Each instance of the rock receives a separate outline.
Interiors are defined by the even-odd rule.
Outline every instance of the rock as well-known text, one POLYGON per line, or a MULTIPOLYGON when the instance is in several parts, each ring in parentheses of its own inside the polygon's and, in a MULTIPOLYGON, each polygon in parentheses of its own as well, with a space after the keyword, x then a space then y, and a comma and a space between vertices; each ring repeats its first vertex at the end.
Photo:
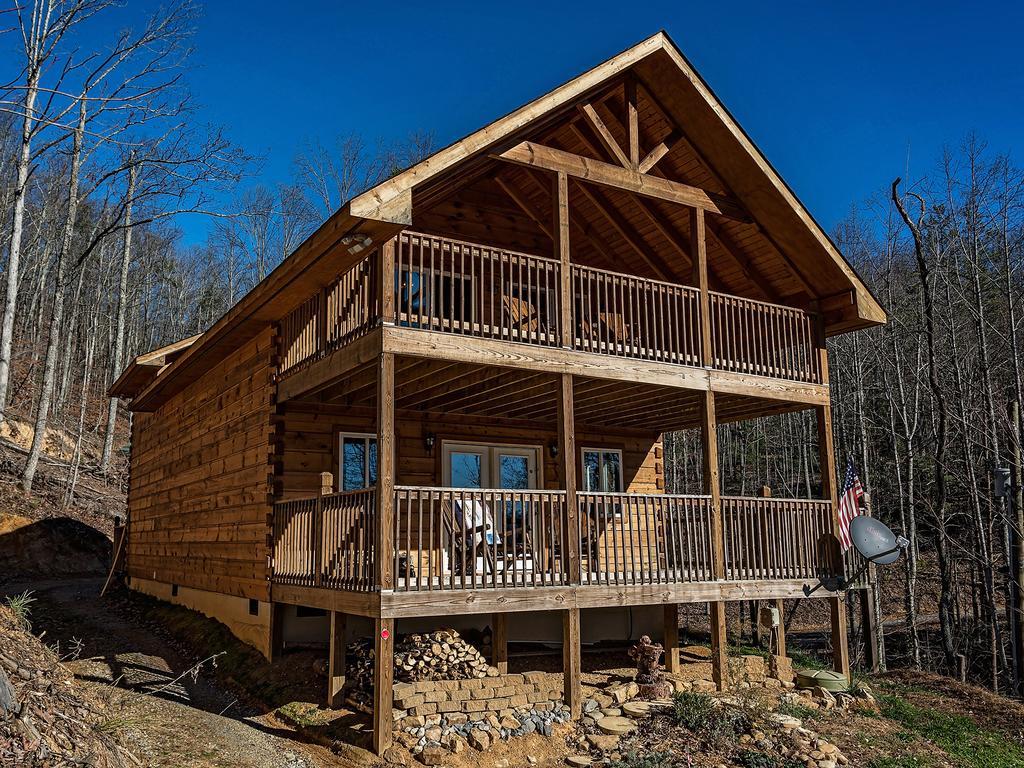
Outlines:
POLYGON ((717 686, 713 681, 707 680, 697 680, 692 682, 691 689, 698 692, 709 693, 717 690, 717 686))
POLYGON ((636 729, 635 723, 631 720, 627 718, 619 716, 607 716, 598 721, 598 728, 605 733, 610 735, 621 736, 631 732, 636 729))
POLYGON ((587 734, 586 739, 590 746, 603 752, 610 752, 617 748, 619 741, 619 736, 606 734, 587 734))
POLYGON ((588 698, 583 702, 582 709, 584 713, 590 713, 600 708, 599 704, 596 700, 592 698, 588 698))
POLYGON ((627 716, 636 719, 644 718, 650 715, 651 709, 651 704, 640 701, 630 701, 623 704, 622 709, 622 713, 627 716))
POLYGON ((527 755, 526 758, 528 764, 531 765, 536 765, 538 762, 537 758, 532 755, 527 755))
POLYGON ((429 742, 440 742, 442 735, 442 730, 440 726, 433 726, 426 729, 424 735, 429 742))
POLYGON ((432 766, 441 764, 446 760, 449 753, 442 745, 436 742, 428 742, 423 748, 418 757, 421 762, 426 765, 432 766))
POLYGON ((479 751, 486 751, 491 745, 491 738, 488 732, 478 728, 471 731, 468 737, 468 744, 479 751))
POLYGON ((600 712, 603 717, 615 717, 622 716, 622 708, 603 708, 600 712))
POLYGON ((4 715, 16 714, 21 710, 14 690, 5 672, 0 668, 0 712, 4 715))
POLYGON ((589 768, 593 763, 592 758, 588 755, 570 755, 565 758, 565 763, 573 768, 589 768))
POLYGON ((403 765, 403 756, 401 750, 396 747, 391 747, 386 750, 383 756, 384 760, 389 764, 398 765, 403 765))

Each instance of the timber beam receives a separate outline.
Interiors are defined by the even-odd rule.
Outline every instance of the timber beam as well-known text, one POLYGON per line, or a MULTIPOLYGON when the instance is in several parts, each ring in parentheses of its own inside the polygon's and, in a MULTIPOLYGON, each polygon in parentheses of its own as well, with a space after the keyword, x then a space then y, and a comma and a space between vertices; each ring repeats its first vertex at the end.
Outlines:
POLYGON ((716 214, 748 223, 752 220, 748 212, 735 200, 691 186, 634 170, 529 141, 523 141, 493 157, 498 159, 529 167, 565 174, 577 179, 653 198, 701 209, 716 214))

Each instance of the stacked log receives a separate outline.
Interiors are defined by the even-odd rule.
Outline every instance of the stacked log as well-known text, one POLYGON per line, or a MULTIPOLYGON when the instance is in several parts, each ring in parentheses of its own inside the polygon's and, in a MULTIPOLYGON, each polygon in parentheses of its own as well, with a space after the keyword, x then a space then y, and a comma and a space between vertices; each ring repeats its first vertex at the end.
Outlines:
MULTIPOLYGON (((445 629, 432 632, 410 634, 396 640, 394 680, 401 682, 414 682, 434 680, 452 680, 481 678, 497 676, 498 672, 474 646, 464 640, 455 630, 445 629)), ((373 682, 374 650, 370 639, 358 639, 348 647, 348 676, 354 688, 366 691, 372 690, 373 682)))

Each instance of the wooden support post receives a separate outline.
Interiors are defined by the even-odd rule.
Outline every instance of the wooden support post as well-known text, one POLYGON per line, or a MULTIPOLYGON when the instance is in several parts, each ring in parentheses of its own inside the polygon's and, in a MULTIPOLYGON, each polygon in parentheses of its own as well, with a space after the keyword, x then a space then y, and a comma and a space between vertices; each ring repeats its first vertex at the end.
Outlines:
POLYGON ((507 614, 503 613, 492 614, 492 665, 498 669, 499 674, 506 674, 508 671, 508 655, 507 644, 508 640, 507 621, 507 614))
POLYGON ((393 737, 393 681, 394 659, 394 618, 376 618, 375 623, 374 690, 373 723, 373 743, 374 751, 379 757, 391 746, 393 737))
POLYGON ((330 639, 328 670, 327 707, 336 709, 341 703, 341 695, 346 679, 346 637, 347 617, 345 613, 337 611, 329 611, 330 639))
MULTIPOLYGON (((725 563, 724 528, 722 516, 717 435, 717 422, 714 391, 701 392, 700 416, 703 468, 703 492, 711 496, 711 533, 714 579, 725 579, 725 563)), ((700 312, 701 364, 706 367, 712 367, 713 355, 710 316, 710 299, 704 210, 694 207, 690 212, 691 255, 693 260, 693 281, 700 291, 700 312)), ((712 602, 710 612, 713 678, 719 690, 724 690, 728 684, 726 617, 725 602, 712 602)))
POLYGON ((380 250, 378 284, 378 310, 381 322, 385 324, 393 324, 396 315, 395 296, 395 254, 397 237, 389 240, 382 244, 380 250))
POLYGON ((719 601, 710 602, 710 618, 712 661, 712 678, 719 691, 723 691, 728 687, 729 681, 727 648, 726 621, 725 613, 726 607, 725 602, 719 601))
POLYGON ((664 605, 664 635, 663 639, 665 663, 666 672, 680 672, 679 637, 679 606, 675 603, 664 605))
POLYGON ((786 632, 785 623, 784 600, 780 598, 775 600, 775 606, 779 616, 779 625, 777 629, 777 646, 776 655, 781 656, 786 656, 786 632))
POLYGON ((578 608, 572 607, 563 612, 563 658, 564 680, 564 699, 570 710, 572 719, 577 720, 582 714, 581 659, 581 638, 580 613, 578 608))
MULTIPOLYGON (((832 549, 833 560, 831 566, 835 574, 841 573, 842 559, 838 539, 838 501, 836 483, 836 466, 830 404, 815 407, 817 421, 820 477, 822 498, 830 501, 832 509, 834 538, 832 549)), ((846 609, 844 593, 829 598, 833 651, 833 669, 843 674, 849 679, 850 671, 846 609)), ((829 382, 828 355, 823 320, 819 312, 816 324, 816 334, 822 381, 829 382)))
POLYGON ((573 302, 572 279, 570 256, 568 176, 563 172, 557 172, 554 177, 552 192, 553 208, 552 214, 553 256, 560 264, 560 301, 559 299, 561 342, 562 347, 570 349, 573 345, 574 332, 573 321, 573 302))
POLYGON ((710 316, 710 301, 705 222, 705 211, 694 207, 690 212, 690 251, 693 262, 693 283, 699 290, 699 316, 701 347, 701 364, 706 367, 712 366, 713 357, 710 316))
POLYGON ((629 157, 629 164, 632 170, 638 170, 640 163, 639 132, 639 118, 637 96, 637 82, 635 76, 627 75, 624 86, 627 115, 626 119, 627 127, 627 138, 629 157))
POLYGON ((566 552, 569 583, 575 585, 581 583, 580 542, 580 527, 579 510, 577 502, 576 447, 574 423, 573 376, 569 374, 561 374, 559 378, 558 406, 559 454, 562 464, 564 487, 566 494, 566 540, 564 548, 566 552))
POLYGON ((394 589, 393 547, 394 495, 395 419, 394 383, 395 377, 394 353, 382 353, 379 358, 378 371, 377 416, 378 473, 376 500, 375 540, 376 547, 375 580, 381 591, 390 591, 394 589))

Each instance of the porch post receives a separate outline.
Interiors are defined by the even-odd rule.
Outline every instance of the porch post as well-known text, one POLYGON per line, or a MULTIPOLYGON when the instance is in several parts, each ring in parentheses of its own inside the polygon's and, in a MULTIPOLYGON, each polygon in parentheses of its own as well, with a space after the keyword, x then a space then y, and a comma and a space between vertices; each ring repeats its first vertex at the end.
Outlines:
POLYGON ((393 681, 394 659, 394 618, 376 618, 375 625, 373 735, 374 752, 380 757, 392 744, 393 734, 393 681))
POLYGON ((503 613, 493 613, 492 618, 492 665, 498 669, 499 674, 506 674, 508 671, 508 659, 507 642, 508 638, 507 625, 507 614, 503 613))
POLYGON ((560 262, 560 299, 559 303, 560 315, 559 320, 561 328, 561 346, 570 349, 573 345, 574 332, 573 323, 573 299, 570 257, 568 184, 566 172, 557 172, 554 178, 552 192, 553 205, 552 218, 553 258, 560 262))
POLYGON ((581 658, 581 629, 579 608, 573 607, 563 611, 563 658, 564 680, 564 700, 570 709, 571 719, 578 720, 582 713, 581 658))
MULTIPOLYGON (((830 501, 832 509, 833 531, 838 533, 838 496, 836 486, 836 468, 830 403, 815 407, 817 421, 820 477, 822 498, 830 501)), ((847 622, 844 593, 828 597, 830 607, 834 670, 843 674, 849 679, 850 673, 847 622)), ((828 357, 823 320, 819 312, 816 321, 816 334, 822 381, 828 384, 829 378, 828 357)), ((836 558, 831 567, 838 569, 842 567, 838 540, 830 554, 836 558)))
MULTIPOLYGON (((395 419, 394 393, 395 373, 394 354, 385 352, 379 356, 378 366, 377 415, 377 471, 374 568, 375 582, 381 592, 394 591, 394 551, 393 528, 394 519, 395 419)), ((394 618, 376 618, 375 623, 373 742, 375 754, 381 755, 391 746, 393 735, 393 715, 394 618)))
POLYGON ((330 631, 330 642, 328 666, 328 678, 327 707, 336 708, 341 702, 341 694, 346 678, 346 638, 347 616, 344 612, 330 611, 329 615, 330 631))
POLYGON ((569 583, 574 585, 581 584, 580 543, 580 529, 579 510, 577 501, 576 448, 574 425, 573 375, 569 374, 559 374, 558 404, 559 454, 561 459, 564 488, 566 495, 566 523, 564 549, 566 553, 569 583))
MULTIPOLYGON (((703 457, 703 492, 711 496, 711 537, 713 552, 714 579, 725 579, 724 532, 719 474, 715 393, 709 389, 702 393, 699 409, 703 457)), ((694 283, 700 291, 700 315, 701 363, 706 368, 711 368, 713 360, 709 284, 706 243, 705 214, 704 209, 692 208, 690 212, 690 241, 694 283)), ((725 617, 725 602, 715 601, 710 604, 710 618, 713 678, 719 690, 724 690, 728 683, 727 643, 725 617)))
POLYGON ((394 557, 393 542, 395 419, 394 396, 394 353, 381 353, 378 364, 377 419, 378 472, 376 500, 375 553, 375 582, 382 592, 394 589, 393 561, 394 557))
POLYGON ((679 607, 677 603, 672 603, 664 606, 664 634, 663 639, 665 662, 666 672, 678 672, 680 668, 679 643, 679 607))

